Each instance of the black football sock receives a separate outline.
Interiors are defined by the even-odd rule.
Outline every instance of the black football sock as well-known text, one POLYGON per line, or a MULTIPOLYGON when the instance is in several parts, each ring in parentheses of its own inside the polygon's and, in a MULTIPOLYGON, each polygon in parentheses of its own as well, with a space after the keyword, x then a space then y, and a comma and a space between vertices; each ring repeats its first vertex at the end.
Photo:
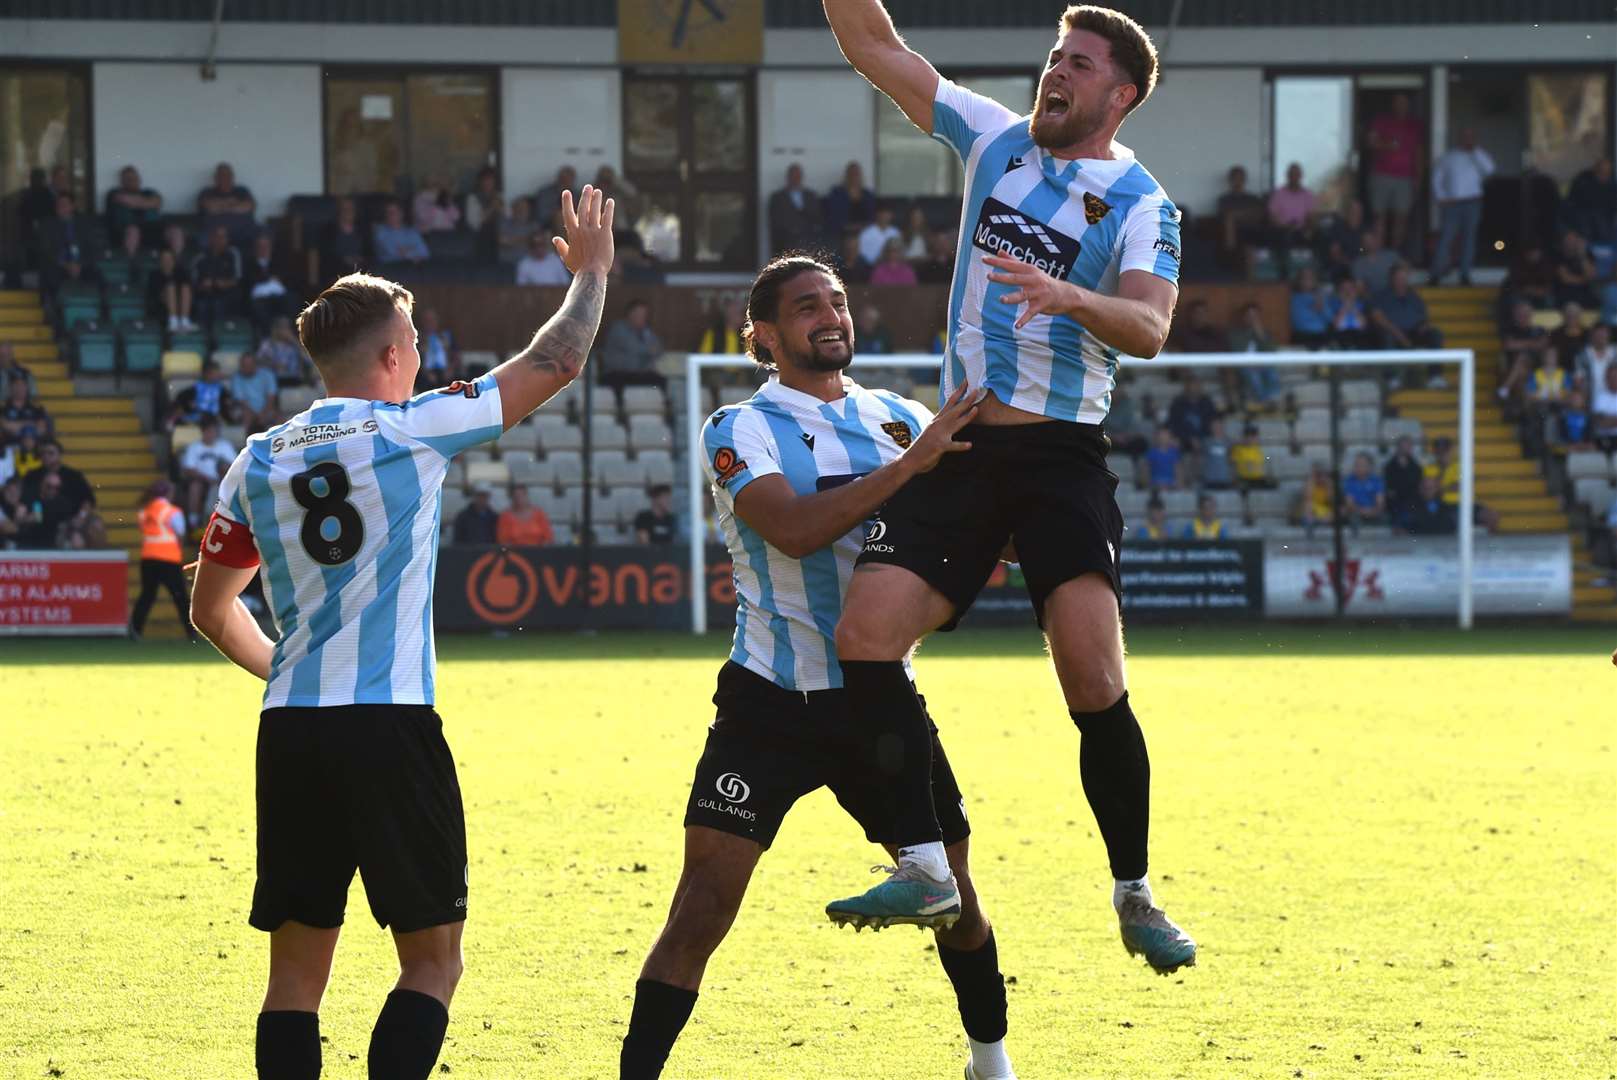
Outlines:
POLYGON ((316 1080, 321 1073, 322 1060, 317 1013, 300 1011, 265 1011, 258 1016, 255 1058, 258 1080, 316 1080))
POLYGON ((368 1054, 368 1075, 371 1080, 427 1080, 440 1053, 448 1022, 448 1012, 444 1004, 428 994, 406 989, 395 989, 389 995, 374 1027, 368 1054))
POLYGON ((840 661, 848 704, 855 723, 872 750, 877 771, 890 783, 891 811, 891 841, 897 848, 942 841, 933 801, 932 782, 932 737, 927 717, 901 661, 840 661))
POLYGON ((620 1080, 655 1080, 660 1076, 670 1051, 690 1016, 698 996, 697 991, 682 989, 659 981, 641 979, 636 982, 635 998, 628 1032, 624 1037, 620 1054, 620 1080))
POLYGON ((959 951, 939 943, 937 948, 940 961, 955 990, 963 1027, 969 1038, 981 1043, 994 1043, 1003 1039, 1007 1031, 1007 1001, 1003 978, 999 968, 995 938, 991 929, 985 943, 973 951, 959 951))
POLYGON ((1149 816, 1150 770, 1145 740, 1125 693, 1115 704, 1097 713, 1070 713, 1081 734, 1080 769, 1083 788, 1106 846, 1113 877, 1119 880, 1136 880, 1146 876, 1149 816))

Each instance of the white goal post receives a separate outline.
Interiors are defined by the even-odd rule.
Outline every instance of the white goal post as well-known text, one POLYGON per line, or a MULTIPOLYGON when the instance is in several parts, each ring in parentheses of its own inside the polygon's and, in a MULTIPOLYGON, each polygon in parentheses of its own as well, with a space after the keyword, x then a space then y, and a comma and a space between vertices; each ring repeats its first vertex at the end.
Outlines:
MULTIPOLYGON (((1120 371, 1237 367, 1411 367, 1434 364, 1459 366, 1458 461, 1461 467, 1457 529, 1459 593, 1456 618, 1460 629, 1470 629, 1473 621, 1475 374, 1475 355, 1470 349, 1435 350, 1304 352, 1178 353, 1147 359, 1121 357, 1120 371)), ((757 369, 751 357, 719 354, 689 354, 685 366, 685 464, 687 484, 687 535, 690 551, 690 607, 692 632, 707 633, 706 574, 706 533, 702 493, 705 483, 697 446, 705 416, 701 391, 701 371, 716 368, 757 369)), ((926 354, 897 354, 856 357, 853 368, 939 368, 943 357, 926 354)))

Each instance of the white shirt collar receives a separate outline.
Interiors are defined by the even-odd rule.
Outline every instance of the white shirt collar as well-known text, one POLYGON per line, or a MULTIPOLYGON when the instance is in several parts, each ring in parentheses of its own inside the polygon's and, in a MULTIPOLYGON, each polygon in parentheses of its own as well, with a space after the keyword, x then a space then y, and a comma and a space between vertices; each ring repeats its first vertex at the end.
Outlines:
POLYGON ((841 410, 843 403, 863 389, 856 382, 846 375, 842 375, 842 384, 846 397, 832 402, 827 402, 817 397, 792 388, 781 383, 778 374, 774 374, 760 389, 759 394, 785 405, 817 413, 823 406, 830 404, 841 410))

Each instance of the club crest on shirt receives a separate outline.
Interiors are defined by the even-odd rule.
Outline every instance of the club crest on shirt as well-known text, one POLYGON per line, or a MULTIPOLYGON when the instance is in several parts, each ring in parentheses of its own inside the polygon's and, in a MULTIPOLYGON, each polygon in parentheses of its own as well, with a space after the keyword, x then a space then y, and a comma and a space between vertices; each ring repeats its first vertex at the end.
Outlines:
POLYGON ((1111 211, 1112 207, 1101 199, 1090 193, 1084 193, 1083 198, 1084 213, 1087 224, 1094 225, 1098 223, 1111 211))
POLYGON ((746 469, 747 465, 744 459, 739 459, 733 449, 724 446, 715 453, 713 463, 717 482, 721 485, 727 485, 729 481, 746 469))
POLYGON ((437 391, 447 395, 460 394, 469 399, 475 399, 480 396, 480 389, 474 381, 455 380, 437 391))
POLYGON ((900 449, 907 449, 911 446, 913 439, 912 429, 906 421, 896 420, 881 424, 882 430, 891 437, 900 449))

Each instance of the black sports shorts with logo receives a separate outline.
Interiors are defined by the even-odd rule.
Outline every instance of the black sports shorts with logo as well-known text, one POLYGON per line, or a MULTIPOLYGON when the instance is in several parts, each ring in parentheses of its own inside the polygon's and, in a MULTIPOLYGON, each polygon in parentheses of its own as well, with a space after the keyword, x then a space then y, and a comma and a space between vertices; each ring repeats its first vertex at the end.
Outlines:
POLYGON ((1087 573, 1103 573, 1122 602, 1118 558, 1124 522, 1114 496, 1119 480, 1105 464, 1110 445, 1099 426, 1054 421, 1019 425, 967 425, 954 438, 973 444, 970 450, 944 455, 935 469, 913 478, 883 506, 868 535, 858 564, 892 564, 911 570, 944 595, 954 605, 954 615, 942 629, 953 629, 972 604, 1011 540, 1041 625, 1046 598, 1062 583, 1087 573))
MULTIPOLYGON (((894 813, 891 779, 875 772, 875 757, 841 689, 791 692, 731 661, 721 669, 713 702, 718 709, 697 768, 683 824, 705 826, 748 839, 768 850, 787 812, 797 799, 825 785, 873 843, 889 842, 894 813)), ((963 799, 933 725, 932 786, 934 806, 946 846, 969 836, 963 799)))
POLYGON ((371 911, 379 925, 403 934, 466 919, 468 866, 463 807, 453 759, 442 733, 442 721, 429 705, 364 705, 272 708, 262 711, 257 748, 258 873, 249 923, 256 928, 272 932, 288 919, 323 929, 342 925, 348 891, 356 869, 361 873, 371 911))

